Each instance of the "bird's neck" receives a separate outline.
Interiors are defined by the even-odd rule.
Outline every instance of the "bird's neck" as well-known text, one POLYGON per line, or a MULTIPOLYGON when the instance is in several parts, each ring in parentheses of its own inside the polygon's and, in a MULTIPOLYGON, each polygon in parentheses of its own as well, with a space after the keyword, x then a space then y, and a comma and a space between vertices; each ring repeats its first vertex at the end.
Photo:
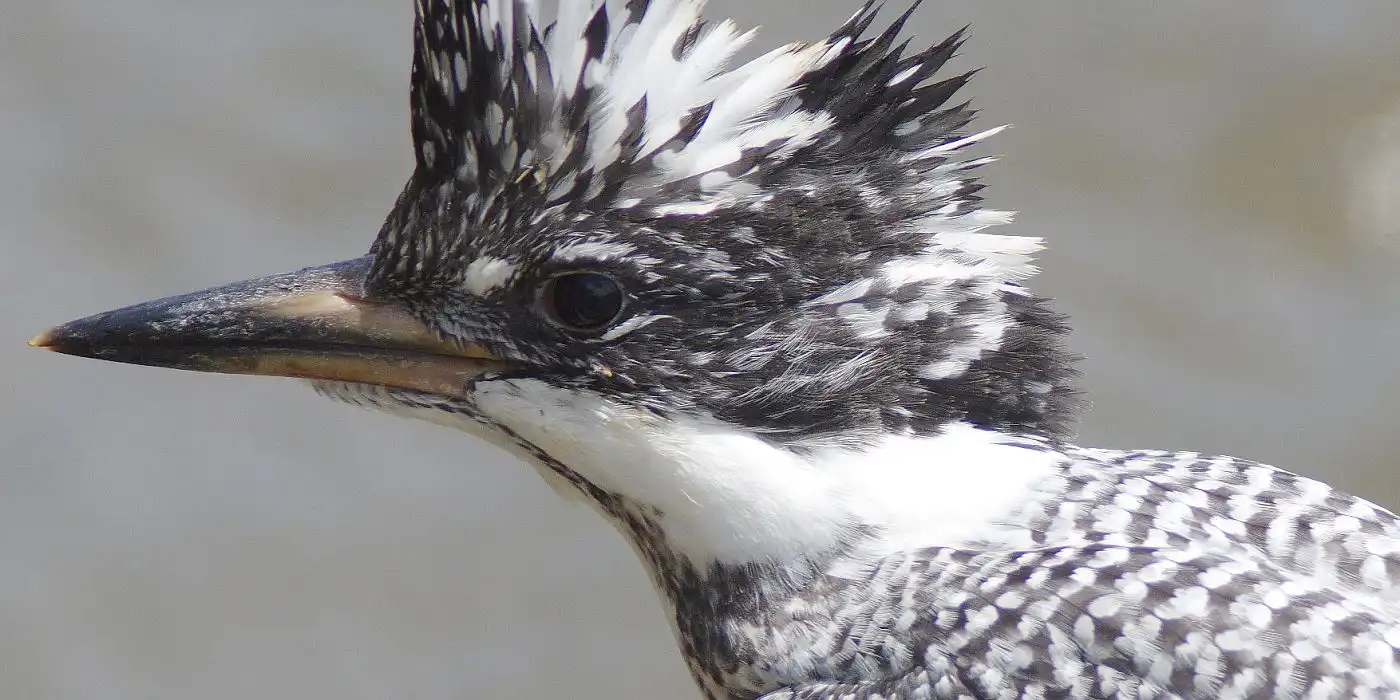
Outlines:
POLYGON ((549 470, 589 497, 630 536, 648 558, 669 557, 703 571, 716 567, 769 566, 796 570, 809 568, 837 551, 877 557, 897 551, 960 543, 979 538, 995 519, 1012 511, 1033 483, 1051 476, 1058 457, 1038 442, 953 422, 930 434, 887 435, 860 448, 820 448, 801 452, 778 446, 743 428, 701 420, 660 416, 587 392, 558 388, 537 380, 509 380, 478 386, 476 402, 481 413, 511 435, 529 459, 548 461, 549 470))

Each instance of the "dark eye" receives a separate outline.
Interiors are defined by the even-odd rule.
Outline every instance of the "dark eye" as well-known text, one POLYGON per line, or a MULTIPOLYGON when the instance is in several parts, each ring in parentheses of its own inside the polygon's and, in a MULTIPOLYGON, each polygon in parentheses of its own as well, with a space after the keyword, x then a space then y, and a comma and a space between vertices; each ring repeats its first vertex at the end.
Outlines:
POLYGON ((550 319, 567 330, 588 332, 600 330, 612 324, 621 314, 624 301, 624 292, 618 283, 609 276, 591 272, 575 272, 560 275, 547 280, 542 289, 541 303, 550 319))

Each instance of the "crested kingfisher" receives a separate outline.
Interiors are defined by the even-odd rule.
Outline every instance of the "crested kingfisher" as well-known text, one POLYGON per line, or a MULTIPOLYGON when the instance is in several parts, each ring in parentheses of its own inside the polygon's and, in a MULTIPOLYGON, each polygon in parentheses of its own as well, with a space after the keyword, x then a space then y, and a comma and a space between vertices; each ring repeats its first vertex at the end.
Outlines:
POLYGON ((989 161, 966 149, 998 131, 969 129, 973 111, 954 97, 971 74, 938 75, 960 44, 961 33, 921 49, 900 37, 911 10, 878 28, 873 0, 823 40, 784 46, 741 64, 730 59, 754 37, 728 21, 701 20, 702 0, 568 0, 548 19, 532 0, 416 0, 410 106, 416 166, 365 257, 120 308, 53 328, 30 342, 58 353, 185 370, 304 378, 332 399, 463 428, 530 463, 561 494, 586 502, 617 528, 637 552, 668 611, 680 650, 701 693, 712 700, 856 700, 956 698, 1400 698, 1400 520, 1388 510, 1305 477, 1242 459, 1187 452, 1090 449, 1071 442, 1077 398, 1065 319, 1026 286, 1040 239, 998 232, 1010 215, 981 207, 975 171, 989 161))

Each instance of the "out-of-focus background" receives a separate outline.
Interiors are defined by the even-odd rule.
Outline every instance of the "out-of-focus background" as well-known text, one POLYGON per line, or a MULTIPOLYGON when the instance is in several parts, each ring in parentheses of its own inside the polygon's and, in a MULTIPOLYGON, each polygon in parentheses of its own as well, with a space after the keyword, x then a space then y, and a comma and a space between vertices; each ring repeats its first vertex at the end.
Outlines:
MULTIPOLYGON (((25 338, 53 323, 138 300, 357 255, 364 251, 412 166, 406 115, 411 9, 409 1, 0 0, 0 579, 0 698, 114 698, 685 698, 693 695, 654 596, 624 543, 586 508, 561 502, 528 469, 460 434, 330 404, 295 382, 176 373, 59 357, 25 347, 25 338)), ((1170 3, 937 1, 921 9, 910 26, 926 42, 973 24, 958 68, 987 67, 970 87, 987 125, 1014 123, 990 148, 1006 158, 985 172, 993 205, 1022 211, 1016 230, 1050 239, 1039 287, 1073 315, 1092 409, 1082 423, 1082 442, 1103 446, 1189 448, 1248 456, 1326 478, 1392 507, 1399 504, 1400 235, 1400 4, 1390 0, 1180 0, 1170 3)), ((854 0, 714 1, 710 14, 764 25, 763 45, 826 33, 854 10, 854 0)))

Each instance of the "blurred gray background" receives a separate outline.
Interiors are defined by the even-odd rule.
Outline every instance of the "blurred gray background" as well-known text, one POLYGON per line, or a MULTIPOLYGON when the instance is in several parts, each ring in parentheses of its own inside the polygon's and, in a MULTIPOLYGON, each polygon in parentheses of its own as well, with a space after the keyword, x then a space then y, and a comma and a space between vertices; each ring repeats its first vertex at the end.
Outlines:
MULTIPOLYGON (((330 404, 295 382, 187 374, 64 358, 24 347, 24 339, 51 324, 125 303, 361 254, 412 167, 406 116, 411 10, 409 1, 213 0, 0 1, 0 451, 0 698, 693 698, 656 600, 623 541, 583 507, 559 502, 530 470, 460 434, 330 404)), ((1006 158, 986 171, 992 204, 1022 211, 1016 230, 1051 240, 1039 286, 1073 316, 1092 408, 1082 423, 1082 442, 1104 446, 1190 448, 1249 456, 1322 477, 1391 506, 1400 505, 1396 380, 1400 364, 1400 92, 1400 4, 1390 0, 1177 0, 1171 3, 935 1, 926 4, 911 25, 926 42, 973 24, 959 67, 987 66, 970 87, 987 125, 1014 123, 990 148, 1006 158)), ((762 45, 826 33, 854 10, 854 0, 739 2, 714 2, 709 13, 764 25, 762 45)))

